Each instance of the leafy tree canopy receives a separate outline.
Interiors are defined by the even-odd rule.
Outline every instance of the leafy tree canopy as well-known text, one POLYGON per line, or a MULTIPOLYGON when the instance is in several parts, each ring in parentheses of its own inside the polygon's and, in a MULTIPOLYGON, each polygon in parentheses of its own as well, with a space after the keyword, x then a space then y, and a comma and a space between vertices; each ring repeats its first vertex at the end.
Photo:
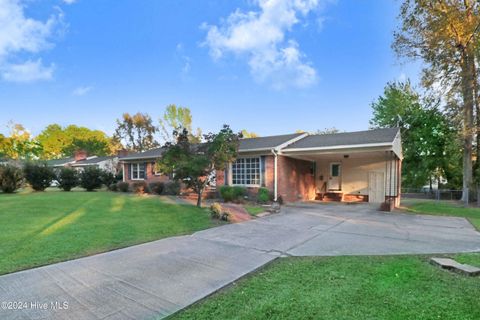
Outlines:
POLYGON ((188 130, 184 129, 180 132, 174 131, 173 135, 176 139, 176 143, 167 143, 165 146, 165 151, 162 157, 157 163, 157 169, 166 174, 171 174, 174 179, 183 183, 189 188, 198 194, 197 206, 201 206, 201 199, 204 189, 211 184, 216 170, 224 170, 227 164, 233 161, 237 157, 240 134, 235 134, 228 125, 226 125, 217 133, 211 133, 204 135, 204 143, 198 144, 190 142, 188 130))
POLYGON ((260 136, 258 134, 254 132, 250 132, 245 129, 244 128, 241 132, 242 138, 256 138, 260 136))
POLYGON ((189 138, 193 143, 197 143, 201 142, 202 132, 200 128, 197 128, 195 133, 193 133, 192 126, 192 117, 190 109, 187 107, 176 106, 175 104, 171 104, 167 106, 163 115, 159 120, 162 138, 166 142, 175 142, 175 138, 172 134, 173 131, 182 132, 185 128, 189 133, 189 138))
POLYGON ((461 174, 460 159, 459 155, 461 148, 458 137, 452 124, 446 116, 438 110, 437 105, 424 105, 433 102, 421 98, 419 94, 411 87, 410 82, 405 83, 391 82, 385 87, 384 94, 372 103, 373 115, 370 124, 375 128, 394 127, 399 126, 401 130, 404 159, 403 164, 403 187, 420 187, 426 184, 433 178, 446 177, 450 183, 458 183, 458 178, 461 174))
POLYGON ((3 135, 0 135, 0 155, 11 159, 18 160, 16 159, 27 160, 36 159, 42 151, 42 147, 40 143, 35 139, 31 135, 29 131, 24 128, 21 124, 9 123, 10 132, 10 136, 7 137, 3 135))
POLYGON ((159 146, 158 142, 155 139, 155 135, 157 131, 157 127, 153 123, 152 119, 149 114, 139 112, 131 116, 129 113, 124 113, 121 119, 117 119, 117 126, 114 137, 116 141, 121 142, 127 149, 138 152, 142 152, 159 146))
POLYGON ((101 156, 113 154, 122 147, 118 142, 100 130, 92 130, 88 128, 74 125, 69 125, 64 128, 57 124, 50 124, 36 137, 43 147, 42 159, 53 159, 71 156, 75 151, 81 149, 87 151, 88 154, 101 156))

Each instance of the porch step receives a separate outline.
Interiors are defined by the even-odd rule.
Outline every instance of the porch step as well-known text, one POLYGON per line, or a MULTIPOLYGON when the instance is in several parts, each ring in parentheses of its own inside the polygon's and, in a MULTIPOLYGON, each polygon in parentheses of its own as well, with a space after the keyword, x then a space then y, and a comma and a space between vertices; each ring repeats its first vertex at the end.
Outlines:
POLYGON ((326 193, 317 193, 316 200, 319 200, 327 202, 341 202, 343 197, 343 193, 332 192, 328 192, 326 193))

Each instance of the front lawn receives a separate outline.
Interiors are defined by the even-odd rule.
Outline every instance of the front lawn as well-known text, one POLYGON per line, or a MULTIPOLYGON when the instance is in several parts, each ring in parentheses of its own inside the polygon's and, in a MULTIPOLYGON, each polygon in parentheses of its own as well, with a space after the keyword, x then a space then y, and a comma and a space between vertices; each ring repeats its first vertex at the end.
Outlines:
POLYGON ((71 192, 50 191, 41 193, 0 194, 0 275, 33 267, 71 259, 176 235, 187 234, 213 226, 213 222, 206 211, 193 206, 163 203, 158 197, 144 197, 127 194, 107 192, 71 192))
POLYGON ((255 216, 266 211, 264 207, 256 205, 244 205, 245 210, 246 210, 250 215, 255 216))
MULTIPOLYGON (((282 258, 242 280, 199 303, 172 317, 176 319, 343 319, 480 319, 480 278, 467 277, 442 270, 428 262, 429 256, 367 256, 358 257, 282 258)), ((462 258, 480 265, 480 254, 463 254, 462 258)))
POLYGON ((480 229, 480 208, 472 207, 465 207, 461 204, 457 202, 447 201, 424 200, 412 199, 403 199, 402 202, 402 206, 407 210, 414 213, 419 214, 425 214, 436 215, 449 216, 464 217, 468 219, 479 231, 480 229))

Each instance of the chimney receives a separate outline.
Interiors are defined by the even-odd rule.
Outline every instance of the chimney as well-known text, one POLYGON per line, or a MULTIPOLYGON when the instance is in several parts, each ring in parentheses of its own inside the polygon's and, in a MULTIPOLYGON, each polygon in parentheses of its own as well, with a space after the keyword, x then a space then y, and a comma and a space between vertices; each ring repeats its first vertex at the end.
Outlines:
POLYGON ((87 152, 84 150, 77 150, 76 152, 75 150, 74 157, 75 161, 79 161, 87 159, 87 152))
POLYGON ((119 158, 127 156, 129 152, 127 152, 129 151, 125 149, 121 149, 117 151, 117 155, 119 158))

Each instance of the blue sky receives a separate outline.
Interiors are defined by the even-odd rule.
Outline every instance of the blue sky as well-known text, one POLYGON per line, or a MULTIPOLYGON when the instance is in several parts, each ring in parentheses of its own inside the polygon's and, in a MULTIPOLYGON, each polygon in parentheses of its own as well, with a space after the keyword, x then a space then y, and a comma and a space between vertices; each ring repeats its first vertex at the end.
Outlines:
POLYGON ((409 78, 416 82, 419 71, 419 64, 400 64, 390 47, 398 9, 399 1, 335 0, 160 0, 103 0, 93 1, 81 0, 0 0, 0 132, 7 132, 6 125, 11 120, 23 124, 36 135, 49 123, 82 125, 112 133, 117 119, 124 112, 147 112, 157 121, 166 105, 173 103, 192 109, 194 124, 206 131, 218 130, 224 122, 238 130, 245 129, 264 135, 287 133, 300 129, 310 131, 333 127, 348 131, 367 129, 371 114, 370 103, 380 95, 387 81, 409 78))

